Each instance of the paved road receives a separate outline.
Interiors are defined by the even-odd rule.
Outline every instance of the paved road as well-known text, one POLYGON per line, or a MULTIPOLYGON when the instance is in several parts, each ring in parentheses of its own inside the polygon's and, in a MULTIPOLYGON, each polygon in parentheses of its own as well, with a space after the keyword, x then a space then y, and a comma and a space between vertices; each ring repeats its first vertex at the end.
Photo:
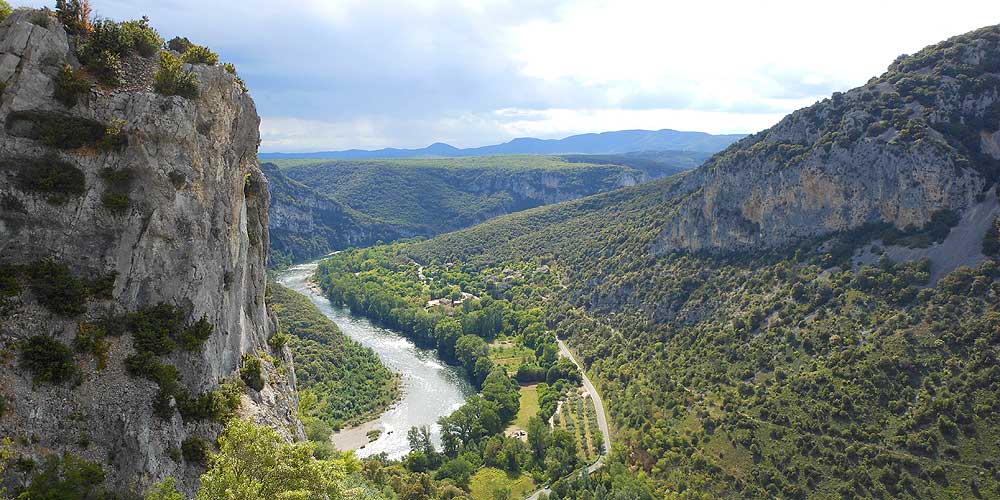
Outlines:
MULTIPOLYGON (((587 467, 588 472, 592 473, 602 467, 607 453, 611 448, 610 432, 604 405, 599 393, 586 374, 583 367, 573 355, 564 341, 557 339, 560 351, 560 355, 569 359, 578 367, 582 376, 584 388, 588 391, 594 404, 599 428, 603 437, 604 453, 593 463, 587 467)), ((534 492, 531 496, 527 497, 526 500, 537 500, 542 493, 551 494, 550 489, 544 488, 534 492)))

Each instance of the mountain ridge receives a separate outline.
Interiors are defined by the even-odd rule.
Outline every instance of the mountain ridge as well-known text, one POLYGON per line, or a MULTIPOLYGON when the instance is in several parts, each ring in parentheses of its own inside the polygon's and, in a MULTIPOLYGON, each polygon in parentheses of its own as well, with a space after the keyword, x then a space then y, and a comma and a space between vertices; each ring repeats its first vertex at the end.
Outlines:
POLYGON ((635 129, 573 135, 560 139, 516 138, 504 143, 470 148, 458 148, 449 144, 437 142, 426 147, 417 149, 387 148, 376 150, 351 149, 347 150, 298 153, 262 153, 258 156, 263 160, 288 159, 382 159, 397 158, 487 156, 505 154, 616 154, 643 151, 673 150, 707 152, 713 153, 746 136, 745 134, 731 134, 715 135, 702 132, 679 131, 671 129, 651 130, 635 129))

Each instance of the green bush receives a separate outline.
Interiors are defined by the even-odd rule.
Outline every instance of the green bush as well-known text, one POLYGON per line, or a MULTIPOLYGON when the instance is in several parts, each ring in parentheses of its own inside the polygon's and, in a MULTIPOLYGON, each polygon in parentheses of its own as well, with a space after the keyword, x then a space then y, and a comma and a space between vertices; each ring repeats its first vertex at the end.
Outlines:
POLYGON ((26 269, 28 280, 38 302, 54 313, 70 317, 78 315, 86 311, 87 288, 84 281, 74 276, 66 265, 47 260, 32 262, 26 269))
POLYGON ((192 397, 183 390, 177 398, 179 411, 185 420, 206 420, 225 421, 234 415, 239 406, 244 386, 241 380, 235 379, 224 383, 217 389, 204 393, 197 397, 192 397))
POLYGON ((128 55, 133 48, 133 43, 127 32, 123 29, 121 24, 107 19, 93 21, 90 31, 78 46, 78 57, 83 64, 90 66, 104 53, 108 53, 120 59, 128 55))
POLYGON ((291 337, 287 334, 283 333, 277 333, 268 340, 268 343, 273 350, 279 351, 283 349, 285 345, 287 345, 291 337))
POLYGON ((245 354, 243 360, 243 365, 240 370, 240 377, 247 386, 259 391, 263 389, 265 383, 262 372, 262 362, 260 358, 249 354, 245 354))
POLYGON ((108 499, 115 498, 104 488, 105 474, 102 468, 98 463, 90 462, 67 453, 62 456, 49 454, 39 472, 32 478, 30 483, 17 498, 25 500, 89 499, 108 499))
POLYGON ((55 112, 31 111, 17 111, 9 114, 6 125, 8 132, 12 135, 40 141, 49 146, 61 149, 74 149, 86 146, 93 146, 99 144, 104 138, 107 129, 106 125, 96 121, 55 112))
POLYGON ((91 83, 84 78, 81 71, 75 70, 69 65, 64 65, 55 80, 54 98, 67 107, 71 108, 77 104, 80 96, 89 93, 92 87, 91 83))
POLYGON ((190 40, 185 37, 175 37, 167 42, 167 47, 171 50, 178 52, 180 54, 184 54, 188 49, 194 45, 190 40))
POLYGON ((100 171, 99 176, 111 186, 120 187, 118 186, 127 185, 133 176, 133 172, 131 168, 115 169, 109 167, 105 167, 100 171))
MULTIPOLYGON (((176 479, 172 477, 168 477, 164 481, 154 484, 147 492, 143 500, 186 500, 186 497, 177 490, 176 483, 176 479)), ((181 457, 181 451, 175 448, 171 448, 170 455, 175 462, 179 462, 181 457)))
POLYGON ((157 71, 154 76, 154 89, 157 93, 168 96, 176 95, 190 99, 196 98, 198 94, 198 83, 196 75, 192 72, 184 69, 182 60, 169 52, 161 52, 157 71))
POLYGON ((71 34, 82 34, 86 33, 91 29, 89 9, 85 8, 85 4, 79 0, 56 0, 56 15, 59 20, 71 34))
POLYGON ((224 68, 227 72, 234 76, 236 82, 240 87, 243 92, 248 92, 248 88, 245 83, 243 79, 238 75, 235 65, 231 63, 225 63, 224 68))
POLYGON ((41 382, 57 384, 67 381, 76 373, 76 367, 74 363, 72 351, 65 344, 58 340, 45 335, 36 335, 22 342, 21 347, 21 359, 24 366, 31 371, 36 382, 41 382))
POLYGON ((101 83, 111 87, 118 87, 123 83, 125 75, 120 56, 110 51, 103 51, 89 62, 89 66, 93 69, 101 83))
POLYGON ((128 145, 128 137, 124 130, 125 121, 121 119, 114 119, 110 125, 106 128, 104 136, 101 142, 101 147, 107 151, 121 151, 128 145))
POLYGON ((0 320, 5 319, 11 315, 17 306, 13 298, 17 296, 21 293, 21 288, 15 268, 0 264, 0 320))
POLYGON ((199 464, 206 464, 207 462, 210 446, 208 442, 201 438, 191 436, 183 440, 181 447, 182 455, 186 461, 199 464))
POLYGON ((123 214, 127 209, 129 205, 129 197, 127 194, 113 193, 105 193, 102 197, 102 205, 111 212, 117 215, 123 214))
POLYGON ((114 286, 118 275, 117 271, 112 271, 99 275, 87 284, 87 295, 92 298, 107 300, 113 299, 114 286))
POLYGON ((137 52, 143 57, 149 58, 156 54, 163 45, 164 41, 157 31, 149 26, 149 21, 148 17, 144 16, 139 20, 127 21, 122 23, 121 27, 137 52))
POLYGON ((199 45, 191 45, 183 54, 183 62, 191 64, 207 64, 211 65, 218 64, 219 59, 218 55, 206 47, 199 45))
POLYGON ((189 326, 181 333, 180 340, 181 346, 186 350, 192 352, 200 351, 204 344, 211 335, 214 329, 213 325, 207 321, 206 317, 202 316, 198 321, 189 326))
POLYGON ((4 20, 13 12, 13 8, 10 5, 6 0, 0 0, 0 21, 4 20))
MULTIPOLYGON (((16 179, 17 186, 24 191, 40 193, 48 195, 47 201, 53 204, 60 205, 66 202, 70 197, 77 197, 83 194, 85 190, 85 179, 83 171, 68 163, 54 158, 44 159, 25 159, 6 162, 9 167, 12 163, 18 171, 16 179)), ((0 166, 5 164, 0 162, 0 166)))
POLYGON ((128 326, 133 335, 133 344, 136 350, 140 352, 162 355, 170 354, 176 348, 176 343, 184 328, 184 312, 180 309, 165 303, 161 303, 156 305, 144 307, 138 311, 129 315, 128 326))
POLYGON ((98 362, 97 365, 99 371, 106 366, 110 345, 106 339, 106 332, 100 324, 96 323, 83 322, 79 325, 78 330, 73 342, 74 349, 79 353, 89 353, 95 356, 98 362))

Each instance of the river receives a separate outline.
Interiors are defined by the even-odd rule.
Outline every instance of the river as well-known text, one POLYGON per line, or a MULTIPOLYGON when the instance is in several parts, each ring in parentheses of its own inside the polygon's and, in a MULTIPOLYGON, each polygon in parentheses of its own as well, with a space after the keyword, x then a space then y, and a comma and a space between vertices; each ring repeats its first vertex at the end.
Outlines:
POLYGON ((359 426, 342 430, 334 435, 334 444, 341 450, 356 449, 356 456, 365 457, 384 452, 391 458, 401 458, 408 453, 407 431, 413 426, 430 426, 434 442, 440 446, 440 433, 436 422, 440 417, 450 414, 462 405, 467 398, 475 393, 474 388, 467 382, 459 368, 448 366, 438 358, 435 351, 419 348, 396 331, 380 327, 342 307, 335 307, 323 296, 310 286, 309 280, 318 265, 318 261, 293 267, 279 274, 277 282, 310 298, 323 314, 335 322, 344 334, 376 352, 389 369, 402 375, 402 400, 377 419, 359 426), (368 444, 366 433, 373 429, 382 429, 381 437, 368 444))

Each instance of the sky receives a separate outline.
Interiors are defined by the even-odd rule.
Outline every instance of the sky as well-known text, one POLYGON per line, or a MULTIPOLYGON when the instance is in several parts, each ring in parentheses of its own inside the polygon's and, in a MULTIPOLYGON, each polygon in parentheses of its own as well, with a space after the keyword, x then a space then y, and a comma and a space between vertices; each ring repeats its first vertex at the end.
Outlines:
MULTIPOLYGON (((297 152, 356 148, 421 147, 439 141, 466 148, 503 142, 518 137, 557 138, 579 133, 632 129, 671 129, 724 133, 751 133, 771 126, 783 116, 836 92, 855 87, 882 73, 897 56, 986 25, 1000 23, 1000 0, 823 1, 795 0, 688 1, 656 0, 269 0, 91 0, 97 15, 118 20, 147 16, 164 37, 185 36, 218 52, 224 61, 235 63, 249 87, 261 117, 261 152, 297 152)), ((43 6, 55 1, 15 1, 11 4, 43 6)))

